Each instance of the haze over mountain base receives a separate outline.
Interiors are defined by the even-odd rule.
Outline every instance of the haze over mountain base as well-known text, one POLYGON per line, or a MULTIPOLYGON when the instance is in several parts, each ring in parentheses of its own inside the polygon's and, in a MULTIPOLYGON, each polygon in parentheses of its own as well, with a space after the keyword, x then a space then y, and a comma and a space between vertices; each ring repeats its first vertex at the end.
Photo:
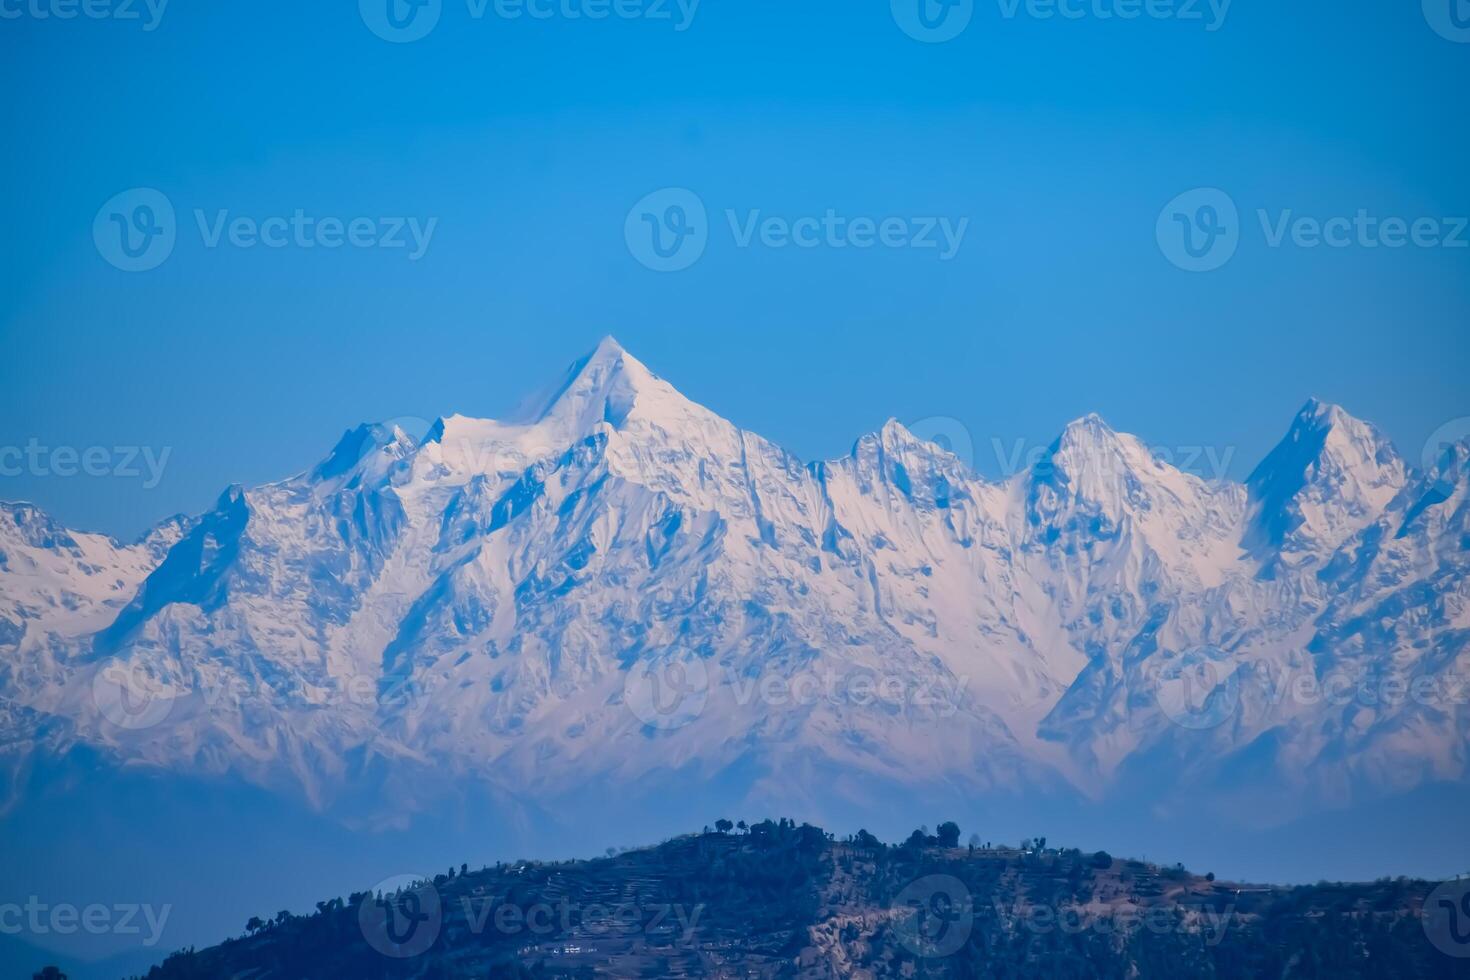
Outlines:
POLYGON ((409 873, 477 854, 488 860, 642 842, 725 815, 777 815, 900 836, 918 824, 953 818, 997 840, 1033 834, 1273 880, 1411 873, 1437 877, 1470 867, 1460 822, 1470 740, 1470 513, 1465 444, 1447 446, 1428 473, 1409 465, 1372 426, 1313 400, 1244 485, 1208 482, 1173 468, 1093 415, 1069 425, 1031 469, 994 483, 892 421, 838 460, 807 465, 687 399, 608 339, 512 421, 442 418, 419 440, 396 426, 362 425, 310 470, 266 487, 228 489, 208 514, 169 520, 132 545, 64 528, 29 504, 0 504, 0 768, 6 847, 32 892, 140 890, 177 906, 179 942, 215 939, 259 898, 301 899, 364 885, 363 874, 409 873), (95 858, 73 847, 41 864, 50 843, 97 840, 95 858))

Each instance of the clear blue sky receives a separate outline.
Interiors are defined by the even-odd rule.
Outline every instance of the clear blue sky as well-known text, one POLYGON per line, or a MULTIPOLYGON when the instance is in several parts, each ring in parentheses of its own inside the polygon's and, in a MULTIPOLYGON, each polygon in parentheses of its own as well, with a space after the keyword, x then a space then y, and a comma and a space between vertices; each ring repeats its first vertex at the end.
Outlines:
POLYGON ((948 43, 920 43, 899 30, 887 0, 704 0, 685 31, 666 21, 472 18, 464 0, 445 0, 438 26, 419 42, 390 44, 371 33, 354 3, 176 3, 150 32, 135 22, 0 18, 0 215, 0 446, 168 446, 169 464, 157 488, 123 477, 0 476, 0 498, 31 498, 73 525, 132 535, 168 513, 204 509, 227 483, 279 479, 323 457, 344 428, 368 418, 501 413, 609 333, 689 395, 808 458, 838 455, 887 418, 956 417, 974 434, 983 472, 996 470, 990 441, 1045 443, 1071 418, 1092 411, 1156 444, 1234 447, 1236 476, 1262 456, 1310 394, 1377 422, 1409 453, 1446 420, 1470 414, 1470 248, 1269 248, 1254 212, 1416 218, 1470 215, 1470 47, 1431 31, 1419 3, 1236 0, 1217 31, 1198 21, 1005 18, 1000 0, 977 0, 969 28, 948 43), (970 219, 961 251, 949 262, 921 249, 737 248, 723 212, 822 216, 829 207, 845 217, 938 216, 970 219), (192 211, 237 215, 438 218, 429 250, 415 263, 400 250, 204 247, 192 211), (703 258, 683 272, 657 273, 636 262, 624 241, 624 218, 642 196, 669 185, 692 189, 710 210, 710 240, 703 258), (1190 274, 1164 258, 1154 233, 1164 203, 1192 187, 1222 188, 1241 210, 1239 251, 1220 270, 1190 274), (178 209, 178 244, 158 269, 130 274, 107 264, 93 243, 93 219, 107 199, 132 187, 156 187, 178 209))

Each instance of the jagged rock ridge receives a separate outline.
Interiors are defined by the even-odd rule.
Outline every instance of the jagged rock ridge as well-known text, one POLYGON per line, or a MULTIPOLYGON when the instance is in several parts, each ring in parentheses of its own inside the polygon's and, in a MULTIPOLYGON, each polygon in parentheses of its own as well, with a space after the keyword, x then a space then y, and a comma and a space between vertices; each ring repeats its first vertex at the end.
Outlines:
POLYGON ((1215 787, 1242 759, 1259 768, 1259 791, 1325 804, 1465 778, 1470 717, 1464 683, 1470 646, 1466 447, 1452 447, 1433 473, 1416 473, 1377 431, 1336 407, 1310 401, 1245 485, 1207 482, 1157 460, 1143 443, 1091 416, 1069 425, 1036 466, 1002 482, 987 481, 895 421, 859 440, 848 457, 809 465, 693 403, 608 338, 512 420, 444 417, 419 441, 394 426, 366 425, 347 433, 321 463, 277 484, 227 490, 208 514, 168 522, 134 545, 66 530, 29 505, 0 505, 0 723, 10 759, 89 746, 122 763, 235 778, 300 793, 321 807, 364 786, 448 790, 467 782, 552 800, 571 782, 637 787, 676 770, 742 779, 752 798, 773 806, 818 790, 860 799, 876 787, 945 785, 975 794, 1074 791, 1096 797, 1144 775, 1161 798, 1215 787), (1430 696, 1305 700, 1283 681, 1397 677, 1430 696), (681 716, 649 718, 642 683, 698 682, 681 716))

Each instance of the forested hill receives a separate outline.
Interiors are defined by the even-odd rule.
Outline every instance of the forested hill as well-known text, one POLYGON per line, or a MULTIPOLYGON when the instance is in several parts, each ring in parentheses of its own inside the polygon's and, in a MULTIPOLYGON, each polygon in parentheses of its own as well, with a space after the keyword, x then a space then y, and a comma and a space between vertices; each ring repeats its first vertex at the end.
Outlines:
POLYGON ((369 891, 320 903, 312 915, 263 915, 249 921, 247 934, 209 949, 179 952, 148 974, 149 980, 345 978, 626 977, 1236 977, 1461 977, 1468 962, 1419 915, 1434 885, 1405 879, 1271 889, 1052 845, 1043 838, 1020 846, 960 845, 957 827, 944 823, 933 836, 919 830, 902 845, 885 845, 864 832, 838 841, 815 827, 783 821, 717 829, 592 861, 527 862, 390 880, 369 891))

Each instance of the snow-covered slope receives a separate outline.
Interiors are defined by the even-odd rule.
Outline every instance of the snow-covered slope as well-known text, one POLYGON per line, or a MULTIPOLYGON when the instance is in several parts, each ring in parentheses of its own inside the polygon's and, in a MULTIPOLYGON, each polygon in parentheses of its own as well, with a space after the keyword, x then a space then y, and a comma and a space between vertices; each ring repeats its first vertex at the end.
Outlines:
POLYGON ((1156 460, 1142 443, 1091 416, 1070 424, 1036 466, 1004 482, 982 481, 954 457, 891 421, 841 459, 809 465, 688 400, 609 339, 509 421, 441 418, 420 442, 389 425, 349 431, 319 464, 279 484, 227 490, 208 514, 166 524, 134 546, 65 530, 28 505, 0 508, 0 740, 12 756, 92 748, 124 764, 243 779, 327 805, 344 797, 422 798, 468 784, 534 799, 555 799, 570 784, 647 785, 674 771, 738 782, 751 797, 774 802, 804 793, 860 798, 874 787, 944 786, 969 794, 1077 791, 1100 797, 1146 772, 1159 795, 1227 786, 1242 765, 1262 770, 1261 783, 1332 802, 1466 777, 1470 632, 1466 447, 1453 447, 1434 474, 1415 474, 1372 427, 1312 401, 1245 485, 1207 483, 1156 460), (1309 698, 1310 685, 1391 675, 1420 688, 1416 697, 1309 698))

